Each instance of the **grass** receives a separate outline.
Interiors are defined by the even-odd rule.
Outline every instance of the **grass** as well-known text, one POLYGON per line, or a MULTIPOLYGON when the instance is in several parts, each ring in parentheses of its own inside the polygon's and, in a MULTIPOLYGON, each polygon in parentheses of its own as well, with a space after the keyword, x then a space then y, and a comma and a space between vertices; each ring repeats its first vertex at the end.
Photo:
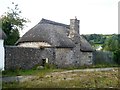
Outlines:
POLYGON ((21 76, 30 75, 36 75, 43 74, 43 75, 47 73, 52 72, 63 71, 68 70, 81 69, 94 68, 105 68, 114 67, 118 67, 120 66, 116 64, 110 65, 112 64, 96 64, 98 65, 87 66, 83 66, 75 68, 76 67, 71 67, 63 69, 58 69, 54 68, 46 67, 43 69, 39 69, 41 70, 36 69, 36 67, 33 68, 35 69, 27 70, 20 70, 22 69, 14 70, 8 70, 2 71, 2 75, 3 77, 6 76, 18 76, 23 75, 21 76))
POLYGON ((40 70, 33 68, 35 69, 29 70, 12 70, 2 71, 3 78, 5 76, 29 76, 27 75, 35 76, 34 78, 30 78, 29 80, 22 82, 2 82, 3 88, 115 88, 119 87, 118 82, 118 68, 116 68, 120 66, 116 65, 94 65, 92 66, 84 66, 76 68, 72 67, 65 69, 57 69, 53 68, 47 69, 49 68, 40 69, 40 70), (63 73, 63 72, 76 69, 94 68, 104 68, 108 67, 115 67, 114 70, 108 71, 103 71, 85 72, 71 72, 63 73))
POLYGON ((120 65, 116 64, 98 64, 90 66, 90 68, 106 68, 115 67, 119 67, 120 65))
MULTIPOLYGON (((3 83, 3 88, 14 88, 12 87, 17 88, 117 88, 119 87, 118 82, 118 70, 116 67, 116 69, 108 71, 100 71, 88 72, 90 71, 86 72, 68 72, 66 73, 62 71, 52 71, 48 73, 45 73, 42 77, 40 76, 39 75, 26 81, 22 82, 17 82, 3 83)), ((39 73, 41 73, 40 71, 39 73)))
POLYGON ((22 76, 35 75, 43 75, 47 73, 60 71, 64 71, 61 69, 44 69, 40 70, 10 70, 2 71, 2 75, 3 77, 7 77, 8 75, 8 77, 13 76, 22 76))

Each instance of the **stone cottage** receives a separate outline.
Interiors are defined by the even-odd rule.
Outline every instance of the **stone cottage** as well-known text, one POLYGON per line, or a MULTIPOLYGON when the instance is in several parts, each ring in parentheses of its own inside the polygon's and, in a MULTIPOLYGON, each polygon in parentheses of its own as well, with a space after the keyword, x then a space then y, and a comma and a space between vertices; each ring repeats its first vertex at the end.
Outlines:
POLYGON ((66 67, 70 67, 74 66, 77 67, 85 65, 90 65, 93 63, 92 58, 93 57, 92 52, 93 50, 91 46, 86 39, 81 36, 80 35, 79 25, 80 21, 76 19, 70 19, 70 25, 68 25, 60 23, 45 19, 42 19, 40 22, 23 35, 16 43, 17 46, 19 47, 30 48, 34 48, 42 50, 39 59, 40 62, 36 62, 39 63, 41 65, 45 64, 43 63, 48 63, 56 65, 58 67, 62 68, 66 67))

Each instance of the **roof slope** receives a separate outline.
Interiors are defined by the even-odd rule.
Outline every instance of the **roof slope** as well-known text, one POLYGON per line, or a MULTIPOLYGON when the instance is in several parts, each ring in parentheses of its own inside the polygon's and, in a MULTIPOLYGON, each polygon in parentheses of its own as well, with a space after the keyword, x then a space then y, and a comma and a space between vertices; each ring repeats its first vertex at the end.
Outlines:
MULTIPOLYGON (((69 38, 68 38, 67 34, 68 34, 70 29, 70 25, 68 25, 52 21, 44 19, 42 19, 37 25, 32 28, 19 39, 16 44, 27 42, 46 42, 48 43, 54 47, 74 47, 75 45, 73 41, 69 38)), ((92 47, 91 46, 87 40, 81 36, 79 35, 81 34, 77 34, 77 35, 80 39, 81 47, 81 51, 93 51, 92 47)))
POLYGON ((47 20, 46 24, 44 20, 42 20, 42 22, 44 21, 44 23, 41 23, 41 22, 36 25, 36 26, 31 29, 26 33, 18 40, 16 44, 18 44, 24 42, 46 42, 53 46, 54 47, 74 47, 75 45, 72 41, 72 40, 67 37, 66 32, 68 31, 66 27, 65 27, 63 23, 63 27, 61 23, 61 25, 57 25, 49 24, 47 20))
POLYGON ((80 40, 81 46, 80 47, 81 51, 93 51, 93 49, 90 44, 84 37, 80 36, 80 40))
POLYGON ((67 24, 60 23, 53 21, 42 18, 42 20, 37 24, 50 24, 60 26, 65 27, 69 29, 70 27, 70 25, 65 25, 67 24))
POLYGON ((0 27, 0 39, 5 39, 6 37, 6 35, 0 27))

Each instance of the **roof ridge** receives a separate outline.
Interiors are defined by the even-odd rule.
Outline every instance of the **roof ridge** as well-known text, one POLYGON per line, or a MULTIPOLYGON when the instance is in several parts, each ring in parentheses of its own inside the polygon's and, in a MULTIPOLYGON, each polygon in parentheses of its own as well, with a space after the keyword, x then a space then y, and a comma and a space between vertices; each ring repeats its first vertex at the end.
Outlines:
POLYGON ((50 20, 42 18, 42 20, 37 24, 45 24, 46 23, 55 25, 62 26, 68 28, 70 28, 70 25, 65 24, 57 22, 50 20))

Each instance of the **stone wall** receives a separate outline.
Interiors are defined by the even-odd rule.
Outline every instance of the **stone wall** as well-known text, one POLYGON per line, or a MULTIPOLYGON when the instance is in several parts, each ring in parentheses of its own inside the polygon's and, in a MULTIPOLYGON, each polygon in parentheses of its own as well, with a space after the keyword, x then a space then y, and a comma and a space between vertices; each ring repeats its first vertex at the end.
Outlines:
POLYGON ((73 49, 75 61, 74 59, 74 65, 78 67, 81 66, 81 61, 80 63, 81 59, 80 61, 81 54, 80 49, 80 43, 76 44, 76 45, 73 49))
POLYGON ((41 48, 43 49, 30 48, 16 47, 12 47, 8 46, 10 47, 5 47, 5 67, 6 71, 8 69, 21 69, 19 68, 24 69, 30 69, 34 67, 36 65, 42 65, 42 60, 48 58, 48 62, 50 63, 54 63, 54 49, 50 48, 41 48))
POLYGON ((56 52, 55 55, 56 59, 55 57, 56 62, 55 63, 59 69, 61 66, 62 68, 69 67, 73 66, 74 64, 74 60, 75 62, 74 58, 73 54, 74 56, 72 49, 68 48, 56 48, 55 51, 56 52))
POLYGON ((92 59, 93 60, 92 56, 93 58, 92 52, 82 52, 80 51, 80 47, 75 46, 77 47, 73 48, 56 48, 55 51, 56 52, 55 55, 55 64, 59 67, 65 68, 68 67, 79 67, 84 65, 88 65, 86 66, 91 65, 93 64, 93 63, 92 59))
POLYGON ((5 49, 5 68, 6 70, 11 69, 32 69, 34 67, 39 65, 39 66, 43 65, 43 60, 45 60, 46 59, 49 64, 53 64, 57 66, 58 68, 75 67, 79 67, 83 65, 91 65, 92 63, 92 52, 82 52, 80 51, 80 47, 78 47, 79 45, 74 48, 40 48, 42 49, 34 48, 29 48, 13 46, 6 46, 5 49))
POLYGON ((113 55, 112 52, 106 51, 94 51, 93 54, 93 63, 96 64, 114 64, 115 63, 113 59, 113 55))
POLYGON ((88 66, 93 64, 93 56, 92 52, 81 52, 81 55, 80 60, 81 66, 83 66, 87 65, 88 66))

